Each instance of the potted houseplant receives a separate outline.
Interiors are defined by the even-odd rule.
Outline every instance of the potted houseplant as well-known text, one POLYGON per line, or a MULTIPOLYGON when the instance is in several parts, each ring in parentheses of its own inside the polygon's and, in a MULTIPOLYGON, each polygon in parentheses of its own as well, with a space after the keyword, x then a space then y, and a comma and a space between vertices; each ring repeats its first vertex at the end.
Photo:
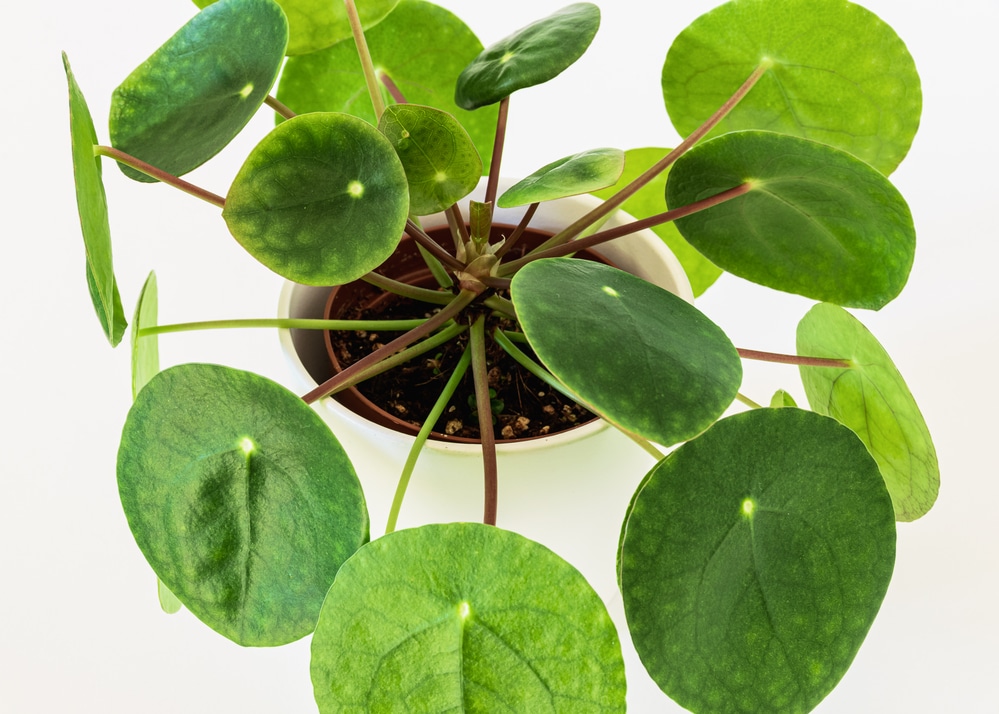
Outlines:
MULTIPOLYGON (((156 325, 156 282, 149 278, 132 319, 134 405, 124 424, 118 462, 119 491, 135 539, 161 580, 164 602, 180 601, 216 631, 243 645, 280 645, 313 633, 312 677, 319 710, 622 710, 626 691, 619 639, 601 601, 578 572, 545 547, 494 525, 500 494, 494 446, 504 410, 489 377, 502 353, 562 398, 598 414, 656 459, 621 520, 617 576, 631 638, 647 671, 668 696, 694 711, 809 711, 836 685, 861 645, 891 578, 896 520, 916 520, 933 505, 939 480, 932 443, 911 394, 877 341, 845 308, 879 309, 902 291, 914 256, 914 227, 905 201, 886 177, 904 157, 919 122, 920 86, 911 58, 894 32, 868 11, 842 0, 732 1, 699 18, 675 39, 663 68, 663 93, 683 143, 647 162, 646 153, 599 149, 556 160, 500 194, 498 189, 509 95, 554 78, 581 56, 597 31, 600 11, 588 2, 572 5, 483 50, 460 20, 419 0, 347 3, 328 15, 293 1, 223 0, 209 5, 124 81, 112 100, 109 147, 101 144, 67 60, 74 162, 91 297, 111 344, 123 338, 127 323, 113 273, 100 159, 113 158, 133 179, 165 181, 219 207, 230 233, 261 263, 298 284, 336 287, 360 279, 420 310, 405 317, 313 323, 266 321, 271 327, 393 332, 394 336, 302 397, 260 376, 216 365, 186 364, 159 371, 156 335, 179 327, 156 325), (467 369, 472 391, 459 399, 474 415, 483 456, 484 523, 429 524, 371 539, 364 494, 345 451, 309 405, 413 357, 438 363, 440 394, 430 406, 445 414, 467 369), (688 302, 640 278, 584 256, 586 251, 637 230, 664 225, 698 293, 723 269, 766 286, 821 301, 797 325, 798 355, 777 355, 736 348, 719 328, 688 302), (220 152, 265 102, 283 119, 252 151, 224 198, 178 178, 220 152), (742 358, 798 364, 811 412, 780 393, 765 407, 739 393, 742 358), (539 202, 594 191, 605 201, 518 257, 514 250, 539 202), (435 285, 414 285, 377 271, 398 252, 403 232, 414 242, 435 285), (493 206, 529 206, 520 225, 493 231, 493 206), (442 211, 451 220, 440 236, 425 232, 419 218, 442 211), (602 221, 623 206, 641 218, 610 229, 602 221), (459 210, 486 171, 483 199, 459 210), (722 417, 736 399, 750 409, 722 417), (452 345, 454 364, 436 356, 452 345)), ((439 418, 423 417, 413 456, 439 418)))

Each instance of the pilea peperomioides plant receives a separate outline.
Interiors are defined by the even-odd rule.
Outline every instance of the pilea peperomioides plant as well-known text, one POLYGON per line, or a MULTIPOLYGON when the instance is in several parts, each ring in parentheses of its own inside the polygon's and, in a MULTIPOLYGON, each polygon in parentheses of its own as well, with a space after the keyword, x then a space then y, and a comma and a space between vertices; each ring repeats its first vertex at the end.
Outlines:
POLYGON ((617 573, 631 638, 648 672, 667 695, 694 712, 804 712, 814 708, 846 672, 879 609, 894 567, 895 521, 922 517, 936 499, 939 475, 930 435, 906 385, 879 343, 845 308, 879 309, 900 294, 914 258, 915 234, 907 203, 886 177, 906 155, 918 124, 921 98, 915 67, 901 39, 873 13, 843 0, 734 0, 700 17, 676 37, 664 62, 662 88, 668 112, 684 141, 675 149, 589 150, 552 162, 497 196, 510 95, 554 78, 581 57, 598 30, 600 11, 590 3, 573 4, 484 49, 460 19, 424 0, 324 3, 307 0, 197 0, 203 9, 122 83, 112 97, 109 146, 100 145, 88 108, 66 60, 74 166, 91 298, 111 344, 121 341, 127 326, 113 270, 101 160, 107 156, 134 180, 166 182, 217 206, 231 235, 266 267, 299 284, 333 287, 361 279, 423 307, 415 319, 256 320, 255 327, 391 332, 396 336, 302 397, 259 375, 215 365, 183 364, 159 371, 158 335, 205 324, 158 326, 154 275, 137 300, 132 327, 134 403, 122 432, 117 474, 122 503, 137 543, 159 578, 165 608, 186 607, 209 626, 241 645, 274 646, 312 634, 312 678, 320 711, 619 711, 625 708, 625 675, 618 634, 600 599, 577 571, 546 547, 495 526, 498 495, 494 417, 506 407, 490 390, 491 350, 499 349, 540 381, 624 432, 657 459, 623 515, 617 573), (414 443, 414 456, 451 400, 473 405, 483 449, 484 523, 437 524, 393 532, 400 494, 384 536, 371 540, 362 486, 339 441, 309 405, 448 343, 461 357, 440 372, 440 396, 414 443), (819 301, 797 325, 798 355, 778 355, 734 347, 722 330, 690 303, 648 282, 582 255, 588 249, 650 226, 675 250, 699 295, 725 270, 759 284, 819 301), (278 113, 278 124, 253 149, 224 197, 179 179, 220 151, 265 103, 278 113), (739 393, 744 358, 797 364, 811 412, 780 391, 766 407, 739 393), (605 199, 597 209, 527 251, 513 252, 540 202, 584 193, 605 199), (398 250, 404 233, 415 241, 437 287, 408 284, 375 271, 398 250), (494 232, 492 206, 528 206, 522 225, 494 232), (443 211, 450 220, 450 235, 439 241, 421 229, 420 217, 443 211), (619 207, 639 218, 623 227, 600 229, 619 207), (486 173, 485 200, 458 210, 486 173), (724 417, 736 399, 748 409, 724 417))

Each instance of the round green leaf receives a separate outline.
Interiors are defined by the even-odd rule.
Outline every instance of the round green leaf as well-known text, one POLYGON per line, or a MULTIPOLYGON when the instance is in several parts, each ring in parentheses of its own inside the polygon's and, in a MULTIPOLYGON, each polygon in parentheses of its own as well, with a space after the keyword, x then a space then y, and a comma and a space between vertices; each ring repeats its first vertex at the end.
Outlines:
MULTIPOLYGON (((271 0, 222 0, 201 11, 123 81, 113 94, 110 115, 110 135, 114 147, 176 176, 187 173, 215 156, 240 132, 265 99, 283 61, 287 38, 287 21, 279 6, 271 0)), ((155 180, 122 164, 122 172, 137 180, 150 182, 155 180)))
POLYGON ((107 204, 100 161, 94 154, 94 146, 98 143, 96 132, 88 106, 71 70, 67 55, 63 53, 63 62, 68 84, 71 144, 77 204, 86 255, 86 276, 91 300, 104 332, 113 347, 119 345, 127 325, 113 268, 112 251, 107 204))
POLYGON ((461 107, 470 110, 500 102, 518 90, 547 82, 560 74, 582 56, 592 41, 599 27, 600 13, 598 6, 588 3, 577 3, 568 6, 545 18, 531 24, 484 50, 460 74, 455 90, 455 102, 461 107))
POLYGON ((320 713, 349 711, 366 712, 624 712, 625 682, 620 643, 604 605, 579 572, 548 549, 517 534, 489 526, 469 523, 434 525, 392 533, 367 545, 343 565, 327 595, 312 643, 312 680, 320 713))
POLYGON ((939 487, 939 466, 929 430, 912 395, 888 354, 872 334, 851 314, 833 305, 820 304, 813 307, 800 322, 797 331, 797 349, 800 355, 849 359, 852 363, 851 368, 800 367, 808 402, 816 412, 832 417, 855 431, 877 461, 893 501, 897 520, 912 521, 928 512, 937 498, 939 487))
POLYGON ((277 126, 255 147, 237 174, 227 196, 223 216, 233 236, 260 262, 285 278, 307 285, 338 285, 354 280, 378 266, 391 254, 401 238, 409 210, 407 177, 392 145, 378 130, 361 120, 344 114, 315 113, 298 116, 277 126))
MULTIPOLYGON (((393 80, 408 103, 435 107, 455 116, 468 132, 480 156, 490 158, 496 129, 497 108, 471 112, 458 108, 453 99, 454 86, 460 72, 482 49, 482 44, 471 30, 451 12, 423 0, 401 0, 395 10, 382 22, 365 34, 378 74, 393 80)), ((375 124, 376 120, 355 46, 352 42, 343 42, 316 53, 290 58, 282 71, 277 95, 279 100, 297 113, 324 111, 346 112, 375 124)), ((387 103, 393 102, 386 89, 385 98, 387 103)))
POLYGON ((345 452, 318 415, 290 391, 260 376, 215 365, 185 364, 158 373, 139 393, 124 425, 118 457, 118 483, 123 508, 136 541, 155 572, 188 609, 215 630, 241 645, 280 646, 312 632, 324 597, 340 565, 368 539, 368 519, 360 486, 345 452))
POLYGON ((443 211, 471 192, 477 185, 482 174, 482 162, 467 132, 455 118, 446 112, 426 106, 407 104, 387 107, 379 123, 379 129, 395 147, 404 168, 410 190, 410 213, 417 215, 427 215, 443 211))
MULTIPOLYGON (((287 55, 299 55, 323 49, 353 36, 342 0, 276 0, 288 18, 289 34, 287 55)), ((363 0, 356 4, 362 27, 366 30, 381 22, 395 7, 400 0, 363 0)), ((193 0, 199 8, 205 8, 216 0, 193 0)))
POLYGON ((694 307, 669 292, 622 271, 595 262, 564 258, 536 260, 523 268, 513 277, 512 296, 521 326, 538 357, 555 376, 599 414, 627 430, 668 446, 695 436, 712 423, 734 400, 743 375, 739 356, 723 332, 694 307))
POLYGON ((620 177, 624 169, 625 155, 620 149, 602 148, 579 153, 548 164, 516 184, 499 197, 497 205, 502 208, 509 208, 587 193, 613 185, 620 177))
POLYGON ((667 183, 667 202, 673 210, 748 182, 750 193, 676 221, 677 228, 692 245, 720 268, 768 287, 842 305, 878 309, 892 300, 903 288, 914 260, 915 232, 910 211, 903 197, 882 174, 846 152, 809 140, 770 132, 746 131, 724 135, 696 147, 675 162, 667 183))
POLYGON ((714 135, 741 129, 766 129, 817 140, 847 150, 888 175, 906 155, 919 124, 922 100, 919 77, 909 52, 894 30, 865 8, 844 0, 740 0, 727 3, 699 17, 674 40, 663 67, 662 82, 667 110, 680 135, 687 136, 712 115, 762 63, 771 66, 754 88, 714 130, 714 135))
MULTIPOLYGON (((673 222, 657 225, 651 229, 663 240, 680 262, 688 278, 695 297, 700 295, 717 280, 723 272, 689 244, 678 231, 673 222)), ((625 201, 620 208, 637 219, 643 219, 665 212, 667 208, 664 196, 668 173, 667 169, 625 201)), ((649 147, 625 151, 625 167, 620 179, 611 187, 593 192, 598 198, 607 199, 614 195, 668 154, 669 149, 649 147)))
POLYGON ((678 448, 650 472, 636 493, 623 526, 619 565, 627 624, 642 662, 659 687, 682 706, 698 713, 777 712, 788 714, 811 711, 845 674, 876 616, 892 574, 895 551, 895 524, 890 500, 874 461, 856 435, 830 418, 793 408, 755 410, 723 419, 698 438, 678 448))

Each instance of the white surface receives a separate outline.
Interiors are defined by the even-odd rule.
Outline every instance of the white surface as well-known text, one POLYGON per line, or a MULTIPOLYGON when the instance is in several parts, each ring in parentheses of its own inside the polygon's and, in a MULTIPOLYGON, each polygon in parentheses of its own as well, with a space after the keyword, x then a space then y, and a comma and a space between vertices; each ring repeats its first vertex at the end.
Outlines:
MULTIPOLYGON (((244 650, 209 632, 187 613, 168 618, 157 610, 154 581, 130 536, 118 503, 114 474, 118 434, 130 401, 127 352, 108 349, 89 304, 70 171, 65 86, 59 52, 66 49, 104 139, 108 100, 114 86, 195 11, 185 0, 10 3, 0 24, 0 53, 7 76, 0 148, 4 247, 0 298, 5 334, 0 342, 4 419, 0 452, 0 712, 314 712, 308 673, 308 640, 277 650, 244 650)), ((992 0, 958 0, 945 4, 899 0, 869 0, 866 5, 890 22, 907 42, 922 73, 925 107, 920 135, 894 179, 913 210, 920 239, 915 266, 903 296, 877 314, 861 313, 905 374, 935 437, 944 478, 937 507, 920 522, 900 525, 895 577, 878 619, 848 675, 817 711, 825 714, 855 712, 994 713, 999 631, 995 507, 999 499, 994 451, 999 302, 994 286, 998 251, 993 218, 996 142, 989 136, 998 5, 992 0)), ((671 145, 677 141, 659 98, 658 77, 667 45, 680 29, 714 2, 605 1, 603 26, 587 57, 548 87, 525 91, 513 101, 505 173, 522 174, 569 153, 600 146, 671 145)), ((214 208, 163 187, 133 184, 106 167, 118 279, 128 311, 149 269, 159 273, 162 321, 271 315, 281 281, 244 255, 227 234, 214 208)), ((746 348, 792 350, 794 326, 809 304, 726 276, 698 305, 746 348)), ((217 361, 283 379, 288 373, 273 333, 246 332, 176 336, 162 339, 163 362, 217 361)), ((569 0, 440 0, 463 17, 487 44, 565 4, 569 0)), ((243 155, 270 123, 261 116, 248 136, 192 177, 222 194, 243 155)), ((761 400, 779 386, 801 395, 793 369, 749 365, 744 392, 761 400)), ((631 711, 681 711, 659 694, 631 711)), ((648 686, 633 667, 628 678, 636 695, 648 686)))

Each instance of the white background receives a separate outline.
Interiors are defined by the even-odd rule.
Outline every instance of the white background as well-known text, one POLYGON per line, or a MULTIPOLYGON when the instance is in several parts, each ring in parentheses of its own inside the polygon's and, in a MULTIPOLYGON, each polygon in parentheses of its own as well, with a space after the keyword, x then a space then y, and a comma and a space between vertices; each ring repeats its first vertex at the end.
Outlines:
MULTIPOLYGON (((0 22, 0 55, 6 75, 0 147, 0 309, 2 313, 0 414, 0 712, 313 712, 306 640, 278 650, 242 649, 209 631, 186 612, 170 618, 158 611, 153 578, 132 540, 118 501, 114 471, 118 434, 130 402, 127 348, 109 349, 89 303, 72 184, 65 84, 59 51, 67 50, 104 142, 109 95, 120 80, 195 12, 185 0, 56 2, 8 2, 0 22)), ((923 77, 924 115, 913 149, 893 179, 911 205, 919 236, 915 266, 904 294, 880 312, 859 315, 892 354, 923 409, 939 451, 943 483, 935 510, 919 522, 900 525, 895 576, 881 613, 850 671, 818 712, 999 712, 994 688, 999 671, 997 581, 996 355, 999 351, 995 216, 997 144, 994 136, 995 40, 999 7, 993 0, 953 0, 949 3, 869 0, 867 5, 890 23, 907 42, 923 77)), ((671 146, 678 140, 662 108, 658 74, 671 38, 713 1, 616 0, 604 4, 602 28, 587 56, 549 86, 521 92, 513 102, 505 173, 519 175, 564 155, 599 146, 671 146)), ((273 315, 281 281, 238 249, 212 207, 162 186, 135 185, 108 164, 106 172, 118 280, 128 313, 150 268, 159 274, 162 322, 273 315)), ((810 303, 725 276, 698 304, 744 348, 793 351, 794 326, 810 303)), ((217 361, 285 380, 288 373, 273 332, 182 335, 161 340, 164 366, 183 361, 217 361)), ((440 0, 465 19, 487 45, 564 5, 563 0, 440 0)), ((191 179, 223 195, 243 155, 269 127, 270 116, 260 116, 247 135, 191 179)), ((744 391, 762 401, 778 386, 801 396, 794 369, 749 365, 744 391)), ((663 696, 643 697, 631 711, 680 711, 663 696)), ((628 681, 637 694, 648 689, 644 673, 631 669, 628 681)))

